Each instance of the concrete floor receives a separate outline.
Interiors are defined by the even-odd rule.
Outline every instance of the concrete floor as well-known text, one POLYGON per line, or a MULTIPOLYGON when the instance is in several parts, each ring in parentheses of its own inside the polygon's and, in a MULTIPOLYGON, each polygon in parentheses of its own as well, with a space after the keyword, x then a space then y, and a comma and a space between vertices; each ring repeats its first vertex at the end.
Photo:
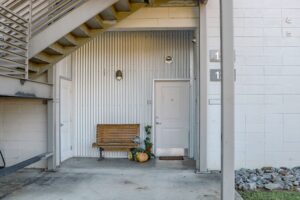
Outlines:
POLYGON ((135 199, 148 200, 220 200, 220 176, 217 174, 208 174, 196 175, 194 172, 194 161, 163 161, 155 160, 142 164, 129 161, 125 159, 106 159, 99 162, 95 159, 91 158, 74 158, 65 162, 57 172, 43 172, 39 170, 26 169, 5 177, 0 178, 0 199, 11 200, 114 200, 131 200, 135 199))

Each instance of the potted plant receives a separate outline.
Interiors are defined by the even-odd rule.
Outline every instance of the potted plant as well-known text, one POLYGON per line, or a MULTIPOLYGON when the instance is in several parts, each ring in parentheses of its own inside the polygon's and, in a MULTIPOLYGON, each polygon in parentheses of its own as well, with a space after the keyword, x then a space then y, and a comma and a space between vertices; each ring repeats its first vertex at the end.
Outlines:
POLYGON ((153 153, 152 152, 153 144, 151 141, 151 131, 152 127, 150 125, 146 125, 148 126, 145 126, 146 138, 144 139, 144 143, 145 149, 143 148, 135 148, 131 149, 131 150, 128 155, 128 159, 131 160, 140 162, 144 162, 150 159, 152 158, 150 157, 155 157, 153 153))

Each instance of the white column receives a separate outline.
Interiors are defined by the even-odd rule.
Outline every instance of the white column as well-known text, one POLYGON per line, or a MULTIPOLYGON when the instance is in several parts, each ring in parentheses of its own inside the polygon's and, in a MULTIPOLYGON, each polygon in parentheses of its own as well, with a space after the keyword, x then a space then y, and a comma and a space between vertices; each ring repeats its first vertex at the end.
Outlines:
POLYGON ((200 31, 199 35, 200 45, 199 49, 200 49, 199 55, 200 59, 199 63, 200 63, 199 77, 200 79, 200 103, 199 101, 200 111, 199 115, 200 121, 200 128, 199 126, 200 133, 200 137, 199 146, 200 150, 199 157, 200 155, 199 161, 200 159, 199 168, 199 172, 206 172, 207 170, 207 106, 208 108, 207 99, 207 92, 208 88, 207 77, 207 72, 208 68, 207 61, 207 27, 206 20, 207 22, 206 15, 206 5, 202 4, 201 6, 200 4, 200 17, 199 21, 200 31))
POLYGON ((221 34, 221 51, 222 57, 221 61, 222 77, 222 98, 221 96, 222 104, 222 118, 221 129, 222 145, 221 149, 222 153, 222 159, 221 163, 222 167, 222 183, 221 200, 234 200, 235 196, 234 173, 234 57, 233 34, 233 0, 220 0, 221 34))
MULTIPOLYGON (((47 150, 49 153, 53 153, 53 156, 49 157, 47 161, 47 169, 50 171, 54 171, 56 168, 56 158, 57 154, 56 147, 56 118, 55 101, 53 100, 48 100, 47 103, 47 114, 48 120, 47 127, 48 125, 47 136, 47 150)), ((48 71, 48 77, 49 83, 53 84, 54 83, 55 75, 53 67, 48 71)), ((55 90, 55 86, 53 86, 53 92, 52 90, 53 95, 53 99, 55 99, 54 97, 56 96, 54 92, 55 90)))

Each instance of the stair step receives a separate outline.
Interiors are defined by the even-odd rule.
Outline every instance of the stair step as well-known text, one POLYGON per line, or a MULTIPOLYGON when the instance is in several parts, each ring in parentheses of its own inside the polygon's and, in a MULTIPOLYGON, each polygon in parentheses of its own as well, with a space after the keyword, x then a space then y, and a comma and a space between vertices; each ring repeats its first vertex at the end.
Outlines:
POLYGON ((66 42, 66 45, 62 45, 65 46, 76 46, 78 45, 78 41, 77 41, 76 37, 75 37, 71 34, 70 33, 66 35, 61 39, 65 40, 63 41, 66 42))
POLYGON ((102 18, 98 15, 96 15, 96 16, 86 22, 87 26, 91 29, 101 29, 105 28, 105 25, 102 18))
POLYGON ((86 37, 90 37, 91 33, 91 30, 86 26, 88 25, 83 24, 71 32, 73 36, 74 35, 76 37, 84 37, 82 38, 86 37))
POLYGON ((112 6, 108 8, 101 12, 100 15, 103 20, 111 21, 112 20, 118 20, 117 15, 117 13, 114 7, 115 6, 112 6))
POLYGON ((82 24, 79 28, 82 32, 84 32, 85 35, 89 37, 91 36, 91 31, 86 24, 82 24))
POLYGON ((44 52, 39 53, 38 55, 34 56, 35 59, 41 61, 41 63, 49 64, 54 62, 58 55, 50 55, 44 52))
POLYGON ((56 56, 54 55, 63 55, 63 53, 58 52, 54 50, 53 49, 48 47, 49 48, 47 48, 42 52, 44 52, 52 56, 52 55, 56 56))
POLYGON ((65 54, 66 53, 66 49, 58 43, 55 43, 51 45, 45 50, 47 50, 48 48, 49 52, 48 54, 61 55, 65 54), (51 53, 52 52, 54 53, 51 53))
POLYGON ((129 0, 119 0, 114 6, 116 10, 116 11, 120 12, 118 11, 123 11, 128 12, 132 9, 131 8, 129 0))

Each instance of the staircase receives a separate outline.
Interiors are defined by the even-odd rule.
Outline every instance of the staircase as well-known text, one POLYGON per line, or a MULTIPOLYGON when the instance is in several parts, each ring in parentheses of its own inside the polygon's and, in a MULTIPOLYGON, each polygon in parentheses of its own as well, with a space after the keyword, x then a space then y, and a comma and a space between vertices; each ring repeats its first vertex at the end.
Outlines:
POLYGON ((129 15, 145 5, 144 0, 2 0, 0 7, 0 74, 34 80, 49 69, 56 63, 80 47, 84 44, 110 28, 129 15))

